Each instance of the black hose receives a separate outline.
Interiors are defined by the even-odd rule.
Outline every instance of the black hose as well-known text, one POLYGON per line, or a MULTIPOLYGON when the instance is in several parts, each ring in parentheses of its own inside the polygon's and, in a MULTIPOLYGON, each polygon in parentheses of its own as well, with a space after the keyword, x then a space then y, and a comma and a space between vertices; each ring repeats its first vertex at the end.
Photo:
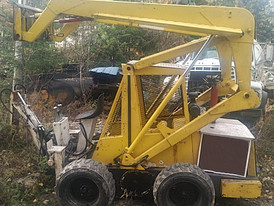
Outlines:
MULTIPOLYGON (((53 138, 49 137, 49 136, 53 130, 52 128, 51 130, 50 130, 46 133, 45 138, 44 138, 47 143, 49 140, 53 140, 53 138)), ((56 139, 54 138, 55 143, 56 141, 56 139)))
POLYGON ((10 110, 5 104, 2 98, 2 95, 4 91, 9 91, 11 94, 12 90, 10 89, 6 88, 2 90, 1 89, 0 96, 0 101, 5 109, 11 114, 13 115, 14 113, 11 111, 10 110))
POLYGON ((85 154, 89 152, 87 151, 86 151, 88 144, 92 145, 91 150, 94 146, 94 144, 89 140, 87 135, 86 130, 83 124, 80 122, 79 124, 84 137, 86 141, 85 147, 81 152, 77 153, 71 152, 69 149, 70 144, 71 146, 70 142, 66 147, 66 152, 71 155, 74 156, 80 156, 81 154, 81 157, 85 155, 85 154))
POLYGON ((40 146, 39 155, 40 155, 42 151, 43 156, 45 156, 49 157, 49 156, 47 148, 47 143, 50 139, 47 138, 47 135, 49 135, 49 131, 46 135, 45 130, 46 129, 42 126, 38 126, 37 128, 38 134, 40 141, 40 146))
POLYGON ((15 84, 14 87, 14 91, 18 90, 17 87, 19 87, 23 88, 24 92, 25 95, 26 93, 26 87, 24 85, 20 84, 15 84))
POLYGON ((80 122, 79 124, 81 128, 81 130, 83 134, 83 135, 86 140, 90 145, 94 146, 94 144, 89 140, 87 135, 86 130, 83 124, 80 122))
POLYGON ((73 156, 79 156, 85 153, 87 148, 87 142, 85 146, 85 147, 82 151, 78 153, 72 152, 69 150, 71 144, 69 143, 71 142, 69 142, 65 149, 66 153, 67 153, 73 156))

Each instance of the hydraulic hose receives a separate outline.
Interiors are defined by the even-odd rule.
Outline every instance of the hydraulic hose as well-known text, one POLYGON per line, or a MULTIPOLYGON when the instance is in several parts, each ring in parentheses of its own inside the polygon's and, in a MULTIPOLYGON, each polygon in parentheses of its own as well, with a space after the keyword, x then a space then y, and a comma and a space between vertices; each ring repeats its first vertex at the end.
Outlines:
POLYGON ((2 95, 5 91, 8 91, 10 94, 12 91, 13 90, 6 88, 2 90, 1 89, 0 96, 0 101, 5 109, 11 114, 13 115, 13 113, 5 104, 3 100, 2 95))

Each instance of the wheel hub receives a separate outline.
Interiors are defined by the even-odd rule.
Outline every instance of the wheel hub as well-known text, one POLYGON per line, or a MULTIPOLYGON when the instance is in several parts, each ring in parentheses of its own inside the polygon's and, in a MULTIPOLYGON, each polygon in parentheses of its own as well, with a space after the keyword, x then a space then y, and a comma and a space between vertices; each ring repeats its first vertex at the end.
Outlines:
POLYGON ((71 196, 73 196, 77 201, 82 202, 89 202, 96 201, 99 195, 99 190, 97 186, 92 180, 85 178, 80 178, 75 180, 71 182, 70 190, 71 196))
POLYGON ((88 192, 88 188, 87 185, 83 185, 80 189, 82 195, 86 195, 84 194, 88 192))
POLYGON ((182 204, 182 202, 186 204, 187 205, 195 205, 195 203, 199 201, 199 189, 193 184, 186 182, 180 182, 171 187, 168 194, 171 201, 173 203, 176 205, 182 204))

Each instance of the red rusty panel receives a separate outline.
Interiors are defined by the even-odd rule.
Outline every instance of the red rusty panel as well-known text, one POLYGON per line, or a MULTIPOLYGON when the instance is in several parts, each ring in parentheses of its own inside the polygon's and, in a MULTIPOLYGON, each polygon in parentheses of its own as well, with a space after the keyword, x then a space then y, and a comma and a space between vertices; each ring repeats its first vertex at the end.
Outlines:
POLYGON ((248 156, 249 146, 249 141, 240 139, 225 137, 208 135, 204 134, 201 146, 199 165, 202 169, 209 170, 216 172, 234 174, 245 176, 246 172, 246 165, 248 156))

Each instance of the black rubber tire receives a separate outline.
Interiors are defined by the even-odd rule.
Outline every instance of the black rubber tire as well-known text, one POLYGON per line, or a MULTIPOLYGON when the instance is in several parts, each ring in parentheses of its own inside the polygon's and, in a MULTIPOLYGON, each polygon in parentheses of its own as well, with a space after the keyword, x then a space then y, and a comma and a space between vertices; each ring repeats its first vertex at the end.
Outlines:
POLYGON ((181 163, 176 163, 165 168, 159 173, 155 180, 153 190, 154 202, 159 206, 178 206, 176 205, 185 206, 213 206, 215 202, 215 191, 214 186, 210 177, 203 170, 196 166, 188 163, 185 164, 181 163))
POLYGON ((115 182, 112 175, 104 165, 91 159, 80 159, 72 162, 66 166, 63 170, 58 176, 56 182, 56 193, 60 203, 65 206, 85 206, 89 205, 102 206, 107 206, 112 204, 115 194, 115 182))

